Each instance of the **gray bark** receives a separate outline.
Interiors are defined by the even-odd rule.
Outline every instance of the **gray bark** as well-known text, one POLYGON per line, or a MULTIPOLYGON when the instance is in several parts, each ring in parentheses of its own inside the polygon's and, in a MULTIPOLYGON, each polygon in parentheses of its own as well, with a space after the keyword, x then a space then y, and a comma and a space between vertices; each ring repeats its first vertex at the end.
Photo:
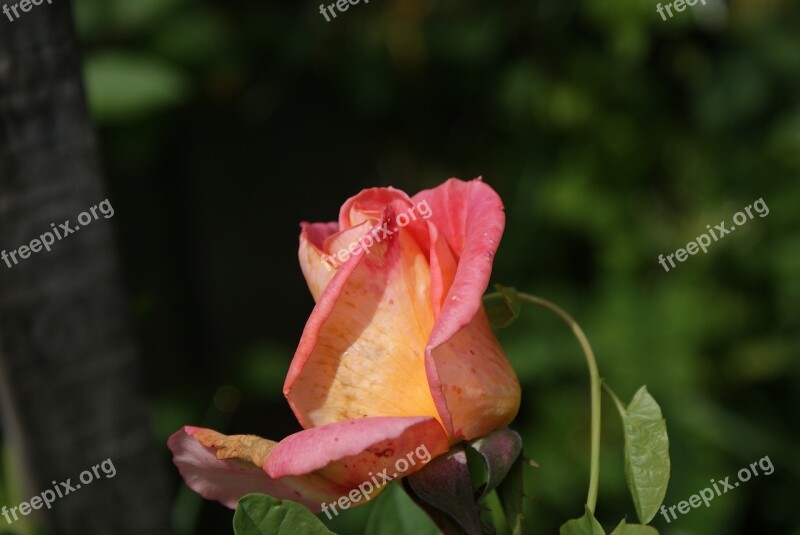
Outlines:
MULTIPOLYGON (((115 253, 113 222, 101 217, 52 245, 52 250, 35 253, 10 268, 0 259, 0 398, 4 446, 10 450, 19 471, 24 474, 23 501, 53 487, 52 480, 80 484, 79 474, 110 458, 117 474, 110 479, 100 470, 100 477, 55 502, 49 511, 43 508, 26 518, 45 525, 45 534, 169 534, 167 462, 151 435, 138 362, 115 253)), ((97 161, 96 141, 86 109, 81 80, 78 47, 72 25, 70 3, 62 0, 41 4, 12 22, 0 14, 0 250, 13 251, 68 219, 74 228, 78 215, 106 198, 97 161)), ((0 527, 13 528, 0 516, 0 527)))

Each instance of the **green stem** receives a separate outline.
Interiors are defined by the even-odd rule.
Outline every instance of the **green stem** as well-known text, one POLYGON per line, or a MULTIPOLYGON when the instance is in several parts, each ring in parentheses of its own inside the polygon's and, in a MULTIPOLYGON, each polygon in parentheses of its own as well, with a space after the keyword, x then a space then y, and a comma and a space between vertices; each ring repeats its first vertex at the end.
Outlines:
MULTIPOLYGON (((591 389, 591 452, 590 479, 586 504, 594 513, 597 499, 599 476, 600 436, 601 420, 601 381, 595 357, 588 340, 581 328, 569 314, 558 306, 551 302, 536 296, 518 292, 517 295, 519 299, 538 305, 549 310, 559 316, 565 323, 569 325, 582 347, 589 369, 591 389)), ((498 292, 485 296, 489 298, 501 296, 498 292)))

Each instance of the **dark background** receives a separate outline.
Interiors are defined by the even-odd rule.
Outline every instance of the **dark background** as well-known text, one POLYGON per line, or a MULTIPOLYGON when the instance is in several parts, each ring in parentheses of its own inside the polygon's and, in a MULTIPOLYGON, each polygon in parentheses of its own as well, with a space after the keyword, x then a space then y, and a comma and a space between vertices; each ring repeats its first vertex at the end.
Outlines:
MULTIPOLYGON (((141 355, 154 432, 161 443, 184 423, 279 439, 299 428, 280 390, 312 303, 297 261, 299 221, 334 221, 341 203, 364 187, 395 185, 411 194, 455 176, 466 180, 482 175, 506 203, 507 225, 492 280, 559 302, 581 323, 595 349, 602 375, 625 401, 644 383, 662 406, 669 430, 672 476, 664 504, 672 505, 767 455, 776 469, 667 524, 659 514, 652 523, 662 534, 800 533, 797 508, 800 472, 798 373, 800 278, 800 181, 800 9, 790 1, 708 1, 663 22, 650 0, 541 0, 522 2, 371 0, 326 23, 315 4, 196 0, 78 0, 74 5, 90 107, 98 132, 113 219, 141 355), (771 210, 669 272, 656 261, 761 197, 771 210)), ((581 515, 588 478, 588 383, 581 351, 566 326, 532 306, 515 325, 498 334, 523 384, 523 405, 512 427, 524 435, 525 452, 542 466, 526 475, 528 533, 554 533, 563 521, 581 515)), ((609 531, 623 516, 636 519, 623 477, 621 432, 612 403, 604 396, 601 482, 597 516, 609 531)), ((202 503, 182 486, 164 445, 164 465, 174 484, 173 519, 178 533, 229 533, 232 513, 216 503, 202 503)), ((333 529, 342 534, 361 533, 370 505, 342 514, 333 529)))

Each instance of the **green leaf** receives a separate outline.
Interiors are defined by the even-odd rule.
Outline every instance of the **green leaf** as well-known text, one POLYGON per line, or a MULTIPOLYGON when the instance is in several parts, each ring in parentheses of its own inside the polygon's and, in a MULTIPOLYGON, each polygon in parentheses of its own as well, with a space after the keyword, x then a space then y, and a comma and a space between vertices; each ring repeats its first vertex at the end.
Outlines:
POLYGON ((286 500, 279 500, 263 494, 251 494, 242 498, 239 502, 233 518, 234 534, 239 535, 292 535, 298 533, 313 535, 333 535, 309 509, 297 503, 286 500))
POLYGON ((524 491, 524 465, 526 462, 521 454, 519 455, 502 482, 496 487, 496 492, 504 513, 508 527, 513 535, 522 535, 522 522, 523 518, 522 514, 524 491))
POLYGON ((646 526, 638 524, 627 525, 624 518, 611 534, 612 535, 658 535, 658 531, 654 528, 650 526, 646 526))
POLYGON ((423 510, 415 504, 412 500, 403 490, 400 484, 391 484, 377 499, 370 514, 365 531, 365 535, 438 535, 439 531, 423 510))
POLYGON ((608 386, 604 385, 614 401, 622 418, 625 437, 625 469, 627 481, 639 520, 644 524, 649 523, 657 513, 666 493, 670 473, 669 444, 665 421, 662 416, 660 407, 644 386, 637 391, 626 409, 608 386))
POLYGON ((588 506, 585 506, 585 512, 584 516, 578 519, 570 520, 560 527, 560 535, 605 535, 603 528, 595 518, 588 506))
POLYGON ((163 108, 181 103, 186 94, 188 84, 183 74, 171 65, 153 57, 114 52, 88 56, 85 62, 84 75, 89 103, 93 117, 101 122, 126 121, 163 108))
POLYGON ((504 287, 498 284, 494 286, 499 295, 490 297, 485 299, 485 308, 490 322, 494 327, 501 328, 506 327, 512 323, 520 314, 521 309, 516 289, 512 287, 504 287))

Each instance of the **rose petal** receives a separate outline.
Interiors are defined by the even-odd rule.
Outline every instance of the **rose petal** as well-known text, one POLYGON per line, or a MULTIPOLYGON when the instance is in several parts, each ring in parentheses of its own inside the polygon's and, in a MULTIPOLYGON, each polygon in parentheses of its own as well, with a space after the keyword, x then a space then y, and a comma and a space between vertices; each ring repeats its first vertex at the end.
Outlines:
MULTIPOLYGON (((520 406, 521 392, 517 376, 491 330, 484 309, 479 309, 472 322, 460 330, 450 339, 436 347, 429 348, 429 354, 435 365, 436 377, 450 412, 453 429, 451 438, 468 440, 485 435, 493 430, 507 426, 514 419, 520 406)), ((428 375, 432 386, 436 383, 428 375)))
POLYGON ((395 213, 399 214, 408 210, 412 205, 410 197, 404 191, 391 187, 371 188, 365 189, 349 199, 343 204, 340 210, 339 223, 341 228, 346 228, 360 224, 369 219, 374 223, 381 219, 386 207, 391 206, 395 213))
POLYGON ((298 256, 302 271, 312 295, 316 301, 330 281, 335 273, 336 264, 337 260, 325 252, 324 245, 326 239, 338 231, 338 225, 334 223, 309 223, 303 222, 301 225, 300 244, 298 256))
POLYGON ((379 418, 342 422, 296 433, 278 444, 268 440, 252 436, 226 436, 212 430, 187 426, 172 435, 167 443, 173 454, 173 461, 189 487, 205 498, 219 501, 230 508, 234 508, 241 497, 251 493, 264 493, 276 498, 293 500, 319 512, 322 503, 332 503, 361 486, 368 500, 383 488, 368 482, 384 483, 384 478, 377 475, 382 473, 393 479, 410 475, 434 457, 446 451, 449 446, 447 437, 437 420, 427 417, 409 418, 379 418))
POLYGON ((479 179, 467 182, 452 178, 438 187, 420 192, 412 198, 414 202, 428 201, 432 214, 429 221, 435 225, 440 235, 447 243, 458 263, 455 279, 447 294, 444 309, 437 320, 430 342, 434 347, 448 339, 470 322, 482 305, 482 296, 488 286, 491 274, 493 260, 505 227, 505 217, 502 201, 495 191, 479 179))
MULTIPOLYGON (((448 439, 437 419, 429 417, 380 417, 345 421, 305 430, 290 436, 280 442, 266 462, 265 469, 271 477, 297 476, 313 472, 327 479, 350 489, 355 488, 363 482, 374 480, 372 476, 383 472, 391 478, 405 477, 417 471, 433 458, 447 451, 449 447, 448 439)), ((382 483, 384 479, 377 475, 377 482, 382 483)))
MULTIPOLYGON (((367 255, 359 255, 341 265, 321 296, 308 321, 285 382, 284 392, 298 419, 305 428, 356 418, 384 416, 439 416, 431 395, 425 369, 425 348, 433 321, 429 295, 429 268, 424 254, 409 234, 400 230, 372 247, 367 255)), ((393 208, 388 206, 377 227, 394 220, 393 208)))
POLYGON ((217 454, 218 448, 213 446, 214 441, 219 445, 227 439, 235 442, 238 437, 226 437, 211 430, 187 426, 172 435, 168 441, 168 446, 173 454, 173 461, 188 487, 207 499, 218 501, 233 510, 240 498, 251 493, 262 493, 281 498, 289 498, 311 507, 317 506, 314 501, 304 501, 282 483, 269 478, 261 467, 244 459, 249 455, 240 449, 238 458, 218 458, 217 454))
MULTIPOLYGON (((340 211, 340 223, 301 223, 301 229, 299 258, 302 270, 315 301, 317 300, 333 276, 335 270, 351 256, 353 251, 337 256, 343 250, 348 251, 353 246, 380 221, 387 206, 392 206, 396 213, 407 212, 412 206, 411 199, 402 191, 391 187, 365 189, 345 202, 340 211)), ((421 222, 411 223, 416 228, 422 226, 421 222)))
POLYGON ((520 401, 520 387, 516 376, 490 328, 482 304, 482 296, 488 285, 494 256, 503 231, 505 220, 502 202, 497 194, 479 179, 469 182, 451 179, 435 189, 422 192, 413 197, 414 202, 428 201, 432 214, 430 221, 438 230, 458 262, 455 277, 446 295, 426 348, 426 367, 433 397, 445 427, 452 439, 471 439, 507 425, 515 417, 520 401))

